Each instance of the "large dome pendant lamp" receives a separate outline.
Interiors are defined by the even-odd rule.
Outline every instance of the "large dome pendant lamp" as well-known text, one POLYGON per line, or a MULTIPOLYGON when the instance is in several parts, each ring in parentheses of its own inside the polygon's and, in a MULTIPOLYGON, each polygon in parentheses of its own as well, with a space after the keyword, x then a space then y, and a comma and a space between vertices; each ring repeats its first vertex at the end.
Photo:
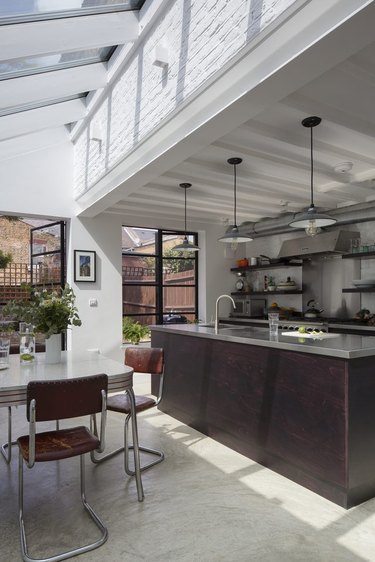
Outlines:
POLYGON ((227 160, 228 163, 234 167, 234 224, 229 226, 226 231, 224 235, 218 239, 218 241, 231 244, 232 250, 236 250, 239 243, 245 242, 249 242, 253 240, 250 236, 240 233, 237 224, 237 219, 236 215, 237 211, 237 173, 236 169, 237 165, 241 163, 243 159, 236 157, 234 157, 227 160))
POLYGON ((194 251, 199 251, 200 249, 198 246, 190 242, 189 241, 187 235, 187 189, 193 185, 189 183, 182 183, 178 186, 184 189, 184 237, 182 243, 177 245, 172 248, 174 250, 183 252, 194 251))
POLYGON ((312 116, 304 119, 301 122, 304 127, 310 128, 310 159, 311 163, 310 170, 310 179, 311 201, 310 205, 307 211, 298 217, 298 216, 288 225, 297 228, 305 228, 306 234, 309 236, 314 236, 319 233, 322 227, 333 225, 337 220, 325 214, 319 213, 316 210, 314 205, 313 182, 313 175, 314 171, 313 162, 313 128, 321 123, 321 118, 316 116, 312 116))

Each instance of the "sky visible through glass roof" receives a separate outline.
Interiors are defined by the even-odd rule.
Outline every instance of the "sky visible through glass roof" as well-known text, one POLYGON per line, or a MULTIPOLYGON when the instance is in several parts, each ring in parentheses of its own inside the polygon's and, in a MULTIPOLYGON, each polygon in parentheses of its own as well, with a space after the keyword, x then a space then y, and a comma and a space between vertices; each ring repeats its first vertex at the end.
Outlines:
POLYGON ((79 12, 81 16, 86 12, 94 13, 96 11, 101 12, 123 10, 136 10, 141 8, 145 0, 10 0, 0 0, 0 18, 8 18, 24 16, 29 16, 30 22, 39 18, 39 16, 46 16, 58 13, 79 12))

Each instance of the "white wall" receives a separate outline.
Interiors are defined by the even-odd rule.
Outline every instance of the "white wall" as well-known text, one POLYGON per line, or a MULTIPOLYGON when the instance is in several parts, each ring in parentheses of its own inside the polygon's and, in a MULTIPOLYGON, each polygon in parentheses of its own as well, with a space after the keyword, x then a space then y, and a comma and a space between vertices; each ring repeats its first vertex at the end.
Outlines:
POLYGON ((123 353, 120 349, 122 342, 122 276, 121 239, 121 222, 120 218, 107 215, 102 215, 92 219, 83 219, 73 218, 70 225, 68 268, 68 279, 76 295, 76 302, 82 322, 82 327, 72 328, 71 339, 72 349, 77 350, 97 349, 106 356, 121 361, 123 360, 123 353), (74 284, 73 275, 74 249, 96 251, 96 281, 92 283, 84 282, 74 284), (89 307, 89 299, 97 299, 97 307, 89 307))
POLYGON ((48 218, 59 217, 70 217, 74 213, 75 205, 72 192, 73 176, 73 148, 70 142, 65 142, 56 146, 48 147, 12 157, 0 159, 0 179, 1 191, 0 214, 16 214, 20 216, 44 216, 48 218))

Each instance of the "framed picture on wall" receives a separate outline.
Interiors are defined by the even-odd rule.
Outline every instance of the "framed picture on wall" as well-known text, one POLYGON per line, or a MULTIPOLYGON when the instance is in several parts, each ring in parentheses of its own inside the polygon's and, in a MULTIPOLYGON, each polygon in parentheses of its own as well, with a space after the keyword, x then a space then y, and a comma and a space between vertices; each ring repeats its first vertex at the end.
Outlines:
POLYGON ((74 250, 74 282, 96 282, 96 252, 94 251, 74 250))

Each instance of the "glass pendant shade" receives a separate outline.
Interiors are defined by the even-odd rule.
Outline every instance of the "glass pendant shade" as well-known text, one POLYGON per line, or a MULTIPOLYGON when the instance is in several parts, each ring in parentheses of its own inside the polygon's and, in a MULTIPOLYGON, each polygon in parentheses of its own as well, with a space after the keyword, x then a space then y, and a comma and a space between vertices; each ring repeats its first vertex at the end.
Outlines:
POLYGON ((311 180, 310 184, 311 198, 310 208, 304 213, 294 218, 289 224, 290 227, 299 228, 305 228, 306 234, 309 236, 314 236, 320 232, 322 227, 330 226, 337 222, 336 220, 328 215, 317 212, 314 205, 313 188, 313 173, 314 169, 313 164, 313 128, 321 123, 321 118, 314 116, 306 118, 302 122, 302 126, 310 128, 311 134, 310 152, 311 162, 311 180))
POLYGON ((176 251, 186 252, 193 251, 198 251, 201 249, 196 245, 189 241, 187 235, 187 189, 191 187, 192 184, 188 183, 180 183, 180 187, 184 189, 184 213, 185 221, 184 219, 185 232, 184 237, 182 243, 176 245, 172 249, 176 251))
POLYGON ((231 244, 233 250, 237 249, 238 244, 244 242, 248 242, 253 240, 251 237, 245 234, 240 234, 237 224, 236 217, 236 179, 236 166, 242 162, 242 158, 231 158, 226 161, 230 164, 234 166, 234 224, 229 226, 226 231, 224 235, 218 239, 218 241, 231 244))

